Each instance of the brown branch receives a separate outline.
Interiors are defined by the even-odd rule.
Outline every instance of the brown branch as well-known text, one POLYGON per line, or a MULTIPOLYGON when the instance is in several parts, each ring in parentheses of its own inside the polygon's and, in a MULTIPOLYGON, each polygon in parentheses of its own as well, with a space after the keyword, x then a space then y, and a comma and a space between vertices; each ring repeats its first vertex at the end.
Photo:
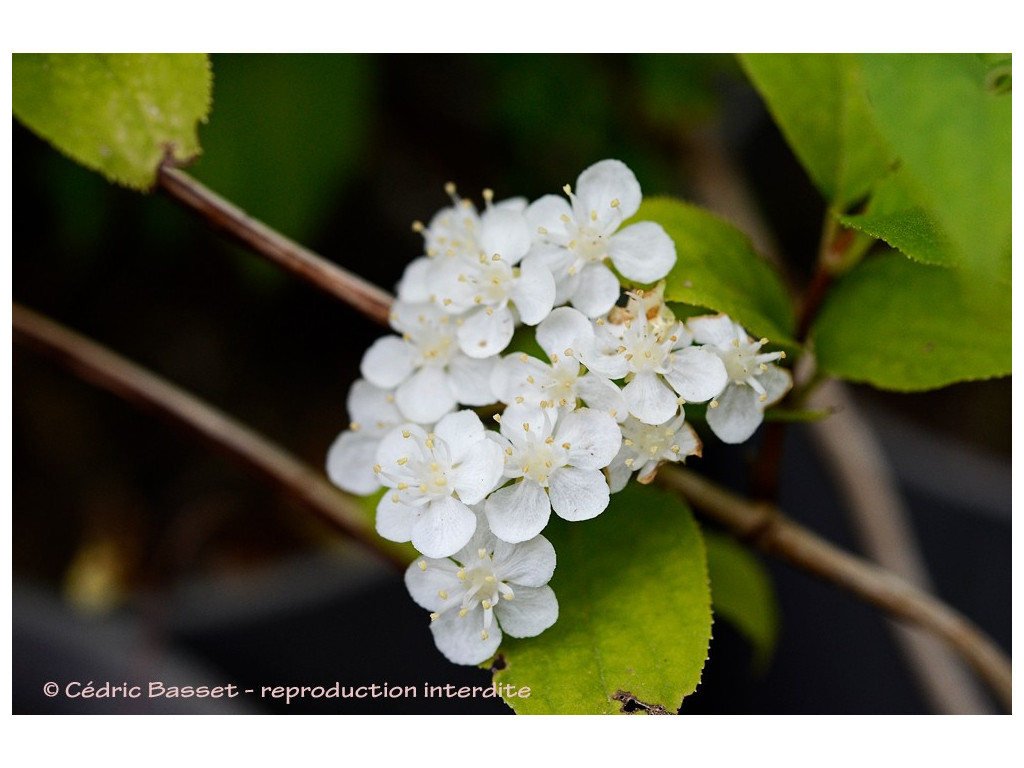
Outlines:
POLYGON ((176 201, 200 215, 210 226, 225 233, 253 251, 339 299, 379 324, 387 325, 392 296, 380 288, 338 266, 278 233, 219 196, 180 170, 165 163, 159 170, 157 184, 160 189, 176 201))
POLYGON ((958 612, 889 571, 847 553, 789 519, 772 505, 753 503, 716 485, 685 468, 665 468, 657 475, 661 484, 681 494, 708 517, 722 525, 738 537, 765 552, 837 586, 896 618, 918 625, 943 639, 965 659, 991 688, 1007 711, 1012 710, 1012 673, 1009 659, 991 639, 958 612))
POLYGON ((402 571, 408 564, 408 559, 382 541, 355 502, 332 486, 317 472, 269 441, 196 398, 97 344, 29 310, 15 304, 13 308, 13 340, 68 369, 85 380, 109 391, 125 400, 174 424, 183 427, 303 505, 340 531, 358 541, 402 571))

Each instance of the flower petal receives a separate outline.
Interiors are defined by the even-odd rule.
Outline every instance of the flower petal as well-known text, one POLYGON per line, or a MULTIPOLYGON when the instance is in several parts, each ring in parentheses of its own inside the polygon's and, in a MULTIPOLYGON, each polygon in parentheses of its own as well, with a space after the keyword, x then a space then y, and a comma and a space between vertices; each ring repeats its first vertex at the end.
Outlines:
POLYGON ((375 461, 375 452, 380 438, 362 433, 346 430, 337 437, 328 450, 326 462, 326 471, 330 480, 341 489, 357 495, 368 495, 379 489, 381 485, 373 469, 375 461))
POLYGON ((707 409, 707 424, 723 442, 732 444, 741 443, 751 437, 763 420, 763 414, 759 401, 759 395, 750 386, 730 384, 719 397, 717 407, 707 409))
POLYGON ((524 214, 510 206, 504 207, 493 207, 482 213, 477 245, 487 258, 499 253, 503 260, 511 264, 517 263, 529 250, 532 240, 532 235, 529 224, 524 214))
POLYGON ((421 426, 407 423, 396 428, 384 435, 377 447, 375 458, 376 463, 386 468, 390 469, 400 462, 404 464, 406 459, 411 455, 411 451, 417 450, 415 446, 417 441, 421 442, 426 439, 427 433, 421 426), (405 433, 409 433, 409 437, 405 437, 405 433), (413 440, 414 435, 417 440, 413 440))
POLYGON ((449 382, 449 377, 442 369, 432 366, 427 366, 422 368, 397 387, 395 394, 395 401, 400 411, 408 420, 422 424, 430 424, 435 422, 455 407, 457 402, 449 382))
POLYGON ((501 600, 494 610, 503 631, 511 637, 534 637, 550 627, 558 620, 558 602, 552 589, 547 586, 537 588, 513 586, 514 592, 514 600, 501 600))
POLYGON ((537 482, 527 478, 500 489, 490 495, 485 504, 485 513, 492 532, 501 540, 511 543, 523 542, 533 538, 539 534, 546 525, 550 516, 551 508, 547 493, 537 482))
POLYGON ((451 497, 430 502, 412 527, 411 540, 416 549, 428 557, 440 558, 452 556, 467 543, 475 531, 477 522, 476 516, 464 503, 451 497))
POLYGON ((410 595, 417 604, 430 611, 440 611, 449 606, 464 589, 456 574, 458 566, 449 559, 418 558, 406 570, 404 580, 410 595), (440 597, 441 592, 449 594, 447 599, 440 597))
POLYGON ((621 390, 609 380, 593 373, 588 373, 577 380, 576 389, 578 396, 592 409, 608 413, 618 421, 624 420, 628 415, 628 408, 621 390))
POLYGON ((555 440, 559 443, 569 443, 568 460, 571 465, 579 468, 596 470, 607 466, 619 451, 622 441, 621 431, 615 419, 605 412, 586 408, 581 408, 566 415, 557 426, 555 440))
POLYGON ((594 333, 590 320, 579 310, 569 307, 559 307, 551 311, 546 319, 537 326, 535 334, 536 341, 548 355, 563 355, 565 349, 570 348, 579 351, 585 348, 589 348, 593 341, 594 333))
POLYGON ((448 364, 448 376, 449 384, 458 402, 465 405, 476 406, 490 405, 495 402, 496 398, 491 388, 490 380, 496 361, 495 359, 476 359, 461 355, 456 355, 448 364))
POLYGON ((399 336, 392 335, 379 338, 364 353, 360 366, 361 376, 381 388, 390 389, 401 383, 412 373, 416 351, 399 336))
POLYGON ((511 288, 510 297, 516 308, 523 323, 527 325, 535 325, 545 319, 551 311, 554 304, 556 292, 555 281, 549 269, 539 258, 527 256, 521 263, 519 276, 511 288))
POLYGON ((539 439, 543 439, 550 435, 553 427, 551 418, 546 410, 536 406, 525 404, 510 404, 501 416, 500 433, 518 446, 526 445, 530 440, 528 432, 532 432, 539 439))
POLYGON ((767 407, 779 401, 789 390, 792 386, 792 376, 788 370, 772 365, 768 365, 766 370, 758 376, 758 380, 765 389, 766 399, 760 403, 762 410, 767 407))
POLYGON ((466 454, 452 476, 452 483, 461 500, 467 504, 476 504, 483 500, 501 481, 504 467, 504 454, 496 441, 482 438, 479 442, 466 454))
POLYGON ((693 317, 686 321, 686 325, 694 337, 695 342, 699 344, 708 344, 718 347, 727 348, 737 337, 745 341, 746 335, 737 336, 736 324, 727 316, 723 314, 693 317))
POLYGON ((728 375, 725 366, 720 357, 713 352, 702 347, 687 347, 673 353, 671 366, 665 377, 679 395, 688 402, 702 402, 715 397, 722 392, 728 382, 728 375))
POLYGON ((631 414, 646 424, 658 425, 667 421, 677 413, 679 407, 676 395, 657 374, 650 371, 641 371, 627 384, 622 391, 631 414))
POLYGON ((583 212, 588 218, 591 211, 596 211, 599 225, 605 226, 613 217, 623 221, 634 215, 638 210, 642 197, 641 188, 633 172, 621 161, 614 159, 607 159, 594 164, 582 172, 578 178, 575 192, 583 212), (613 201, 617 201, 616 205, 612 208, 613 201))
POLYGON ((539 587, 547 584, 554 572, 556 564, 556 556, 554 548, 544 536, 537 536, 529 540, 518 544, 510 544, 499 540, 494 550, 495 574, 499 581, 505 581, 532 587, 539 587))
POLYGON ((350 420, 360 424, 361 428, 378 434, 404 421, 394 402, 393 392, 379 387, 363 379, 358 379, 352 384, 347 395, 346 407, 350 420))
POLYGON ((480 308, 464 317, 457 333, 460 349, 468 356, 474 358, 486 358, 499 353, 506 348, 514 333, 514 320, 510 311, 506 307, 490 310, 480 308))
POLYGON ((620 458, 618 456, 609 466, 607 470, 608 481, 611 493, 616 493, 623 489, 627 484, 634 470, 625 464, 625 459, 630 457, 631 453, 620 458))
POLYGON ((676 262, 676 252, 674 242, 658 223, 645 221, 636 223, 621 230, 612 237, 609 244, 609 254, 617 270, 628 279, 644 283, 653 283, 666 277, 676 262))
POLYGON ((418 257, 408 264, 396 289, 397 297, 404 302, 426 302, 430 300, 430 292, 429 288, 432 278, 432 273, 437 264, 436 260, 428 257, 418 257))
MULTIPOLYGON (((496 399, 507 404, 512 402, 517 395, 525 395, 532 390, 536 390, 536 385, 529 382, 529 378, 534 378, 534 382, 548 373, 549 369, 545 364, 535 358, 523 354, 507 356, 495 363, 490 379, 491 389, 496 399)), ((536 406, 536 401, 531 403, 536 406)))
POLYGON ((484 439, 485 429, 479 417, 473 410, 461 410, 454 413, 448 414, 439 420, 432 431, 447 444, 453 463, 461 461, 463 457, 469 453, 484 439))
POLYGON ((550 194, 542 197, 530 204, 526 209, 525 214, 530 227, 530 233, 535 242, 539 240, 546 240, 564 246, 569 239, 563 217, 572 217, 572 209, 567 200, 557 195, 550 194), (539 232, 540 228, 547 231, 543 233, 539 232))
POLYGON ((618 279, 611 270, 602 263, 587 264, 578 274, 579 280, 571 296, 572 305, 589 317, 594 318, 607 313, 614 306, 620 295, 621 287, 618 279))
POLYGON ((388 540, 398 542, 407 542, 411 540, 413 528, 419 517, 419 509, 392 500, 392 494, 388 491, 380 500, 377 505, 375 526, 379 535, 388 540))
POLYGON ((550 479, 550 499, 552 508, 562 518, 571 521, 587 520, 597 516, 607 508, 610 498, 610 491, 602 471, 572 467, 563 467, 552 472, 550 479))
POLYGON ((482 609, 477 609, 460 618, 458 611, 451 610, 441 614, 436 620, 431 622, 430 629, 438 650, 451 662, 456 664, 473 665, 480 664, 495 654, 501 642, 502 632, 497 624, 492 623, 486 638, 482 637, 483 626, 482 609))

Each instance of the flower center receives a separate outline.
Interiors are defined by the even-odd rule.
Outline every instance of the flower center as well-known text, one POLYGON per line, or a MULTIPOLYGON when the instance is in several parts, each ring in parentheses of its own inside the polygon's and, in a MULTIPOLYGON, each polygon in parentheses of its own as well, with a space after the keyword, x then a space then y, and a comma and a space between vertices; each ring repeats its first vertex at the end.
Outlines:
POLYGON ((460 606, 459 615, 464 618, 479 605, 483 610, 483 629, 482 636, 485 640, 493 619, 493 608, 500 599, 514 600, 514 592, 508 585, 500 580, 495 573, 492 556, 483 548, 477 551, 478 559, 465 564, 457 573, 457 577, 464 582, 465 589, 460 606))
POLYGON ((410 443, 408 452, 397 459, 395 467, 380 468, 379 474, 394 490, 395 501, 401 500, 410 505, 417 506, 451 496, 453 491, 449 477, 455 468, 452 463, 449 449, 445 442, 431 433, 424 438, 407 430, 402 436, 410 443))
POLYGON ((507 302, 515 275, 512 267, 497 254, 488 259, 482 255, 480 259, 481 265, 479 269, 460 276, 460 279, 464 278, 475 290, 473 297, 474 303, 497 308, 503 307, 507 302))
POLYGON ((527 477, 535 481, 543 487, 547 487, 549 478, 552 471, 566 465, 568 461, 568 444, 557 445, 552 437, 535 437, 527 431, 526 441, 519 443, 513 442, 512 453, 506 456, 506 475, 512 477, 527 477))
POLYGON ((426 323, 418 328, 417 338, 414 340, 419 353, 416 367, 424 366, 445 367, 459 350, 453 323, 451 324, 448 317, 440 317, 436 323, 426 323))

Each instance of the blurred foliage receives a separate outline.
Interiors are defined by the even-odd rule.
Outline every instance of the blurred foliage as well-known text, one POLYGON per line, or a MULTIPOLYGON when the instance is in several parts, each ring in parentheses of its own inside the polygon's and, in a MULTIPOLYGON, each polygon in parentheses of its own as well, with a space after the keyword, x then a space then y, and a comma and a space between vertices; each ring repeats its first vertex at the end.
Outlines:
POLYGON ((706 547, 714 616, 730 623, 750 642, 753 649, 752 661, 755 669, 762 672, 766 670, 774 652, 779 630, 779 611, 771 578, 756 555, 746 546, 729 537, 704 528, 704 539, 706 547))
POLYGON ((213 56, 215 108, 208 123, 199 132, 205 154, 190 171, 195 177, 252 215, 290 237, 307 241, 331 221, 337 221, 336 195, 350 184, 365 153, 375 111, 375 70, 369 56, 304 54, 264 56, 222 54, 213 56))

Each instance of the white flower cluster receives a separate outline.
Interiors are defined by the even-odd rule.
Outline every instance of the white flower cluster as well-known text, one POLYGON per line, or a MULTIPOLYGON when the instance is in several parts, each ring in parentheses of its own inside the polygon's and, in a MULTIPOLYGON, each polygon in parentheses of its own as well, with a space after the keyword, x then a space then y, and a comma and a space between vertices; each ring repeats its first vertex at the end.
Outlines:
POLYGON ((584 171, 564 198, 550 194, 530 204, 519 198, 496 203, 486 191, 483 212, 448 188, 452 202, 423 227, 426 254, 410 263, 399 284, 390 322, 396 334, 379 339, 366 351, 347 403, 352 423, 331 446, 327 459, 328 477, 342 489, 361 495, 386 489, 377 507, 376 529, 386 540, 411 543, 424 555, 407 570, 406 584, 415 601, 431 612, 431 629, 438 647, 453 663, 479 664, 495 653, 503 633, 518 637, 538 635, 557 620, 558 604, 547 583, 555 569, 555 551, 541 534, 553 512, 568 521, 583 521, 601 514, 634 473, 640 482, 651 482, 660 464, 701 454, 701 442, 685 419, 684 404, 708 402, 707 425, 726 443, 744 442, 761 423, 764 408, 779 400, 792 385, 789 373, 773 364, 783 353, 763 353, 742 327, 723 315, 697 317, 681 323, 663 300, 663 284, 623 294, 618 275, 634 283, 658 284, 676 263, 675 245, 660 225, 650 222, 623 224, 639 210, 642 191, 633 173, 619 160, 603 160, 584 171), (547 360, 516 351, 503 356, 519 325, 535 326, 535 339, 547 360), (487 428, 475 411, 458 407, 494 408, 498 430, 487 428))

